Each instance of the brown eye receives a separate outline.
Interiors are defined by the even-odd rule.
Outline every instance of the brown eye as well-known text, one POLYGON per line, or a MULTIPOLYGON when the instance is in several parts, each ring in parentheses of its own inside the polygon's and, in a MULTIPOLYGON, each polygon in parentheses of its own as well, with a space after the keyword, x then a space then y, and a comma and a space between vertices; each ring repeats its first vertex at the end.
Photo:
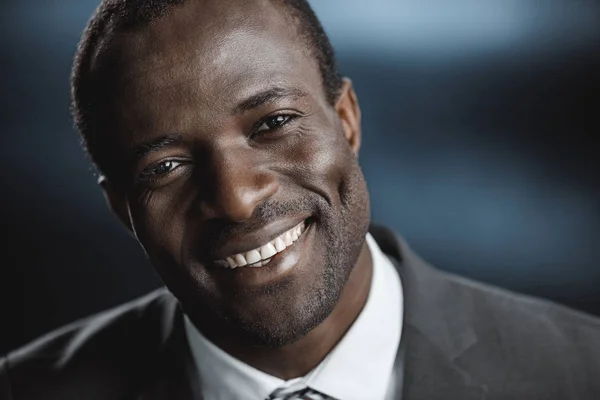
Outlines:
POLYGON ((289 115, 277 115, 264 119, 255 132, 260 133, 273 130, 278 128, 284 125, 289 122, 293 117, 289 115))
POLYGON ((145 169, 140 175, 140 179, 148 181, 160 178, 160 177, 169 173, 174 170, 182 164, 181 162, 173 160, 167 160, 162 162, 155 164, 145 169))

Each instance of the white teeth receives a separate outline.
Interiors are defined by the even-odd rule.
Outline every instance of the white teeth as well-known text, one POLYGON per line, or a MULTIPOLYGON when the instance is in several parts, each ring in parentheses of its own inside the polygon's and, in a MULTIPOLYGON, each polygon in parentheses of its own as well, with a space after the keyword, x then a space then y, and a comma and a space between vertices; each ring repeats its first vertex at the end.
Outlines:
POLYGON ((256 249, 249 251, 244 254, 237 254, 218 261, 216 263, 224 267, 235 268, 244 266, 255 267, 260 267, 268 264, 273 256, 282 251, 293 244, 306 229, 306 224, 303 222, 284 233, 270 242, 256 249))
POLYGON ((235 261, 238 267, 239 266, 244 266, 248 264, 248 263, 243 255, 239 254, 238 253, 235 257, 235 261))
POLYGON ((267 259, 271 257, 276 254, 277 254, 277 251, 275 247, 272 243, 267 243, 267 244, 261 247, 260 249, 260 253, 262 260, 267 259))
POLYGON ((268 260, 263 260, 258 262, 251 265, 248 266, 250 267, 261 267, 268 264, 271 260, 272 259, 266 259, 268 260))
POLYGON ((283 240, 284 240, 286 246, 291 246, 293 243, 292 236, 290 232, 288 231, 282 236, 284 236, 283 240))
POLYGON ((279 237, 275 239, 274 244, 276 251, 279 252, 283 251, 286 247, 286 245, 282 239, 283 238, 279 237))
POLYGON ((248 264, 252 264, 257 262, 261 260, 261 256, 259 252, 256 250, 252 250, 248 252, 247 252, 245 256, 246 260, 248 264))

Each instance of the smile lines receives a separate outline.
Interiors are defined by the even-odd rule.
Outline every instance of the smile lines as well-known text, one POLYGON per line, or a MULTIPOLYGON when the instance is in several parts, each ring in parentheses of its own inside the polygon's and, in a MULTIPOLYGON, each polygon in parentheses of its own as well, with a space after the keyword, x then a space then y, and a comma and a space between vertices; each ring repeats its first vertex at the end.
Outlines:
POLYGON ((306 229, 306 222, 304 221, 287 231, 268 243, 257 248, 244 253, 240 253, 215 262, 221 267, 233 269, 240 267, 261 267, 269 263, 274 255, 283 251, 294 244, 306 229))

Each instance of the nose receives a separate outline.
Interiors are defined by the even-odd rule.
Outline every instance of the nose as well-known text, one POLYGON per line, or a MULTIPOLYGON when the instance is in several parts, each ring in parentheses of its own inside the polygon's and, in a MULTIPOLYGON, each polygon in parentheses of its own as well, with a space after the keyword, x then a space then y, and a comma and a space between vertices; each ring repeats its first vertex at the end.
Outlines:
POLYGON ((203 189, 201 207, 204 219, 220 218, 235 222, 241 222, 251 218, 257 206, 275 194, 279 188, 279 181, 273 172, 267 170, 261 162, 254 157, 248 156, 248 152, 256 151, 251 149, 234 152, 216 151, 211 154, 206 171, 207 175, 204 181, 208 183, 203 189))

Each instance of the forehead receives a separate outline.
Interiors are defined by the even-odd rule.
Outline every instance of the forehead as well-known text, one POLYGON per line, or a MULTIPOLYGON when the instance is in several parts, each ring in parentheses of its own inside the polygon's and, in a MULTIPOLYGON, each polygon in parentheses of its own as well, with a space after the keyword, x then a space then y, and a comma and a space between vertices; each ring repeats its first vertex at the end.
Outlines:
POLYGON ((136 116, 149 126, 161 129, 164 123, 173 129, 173 120, 182 123, 199 109, 216 112, 269 86, 291 86, 324 99, 323 86, 317 62, 288 11, 275 2, 243 0, 191 1, 173 9, 169 14, 138 31, 121 35, 116 42, 120 67, 117 89, 118 100, 115 105, 126 112, 120 113, 125 117, 136 116))

